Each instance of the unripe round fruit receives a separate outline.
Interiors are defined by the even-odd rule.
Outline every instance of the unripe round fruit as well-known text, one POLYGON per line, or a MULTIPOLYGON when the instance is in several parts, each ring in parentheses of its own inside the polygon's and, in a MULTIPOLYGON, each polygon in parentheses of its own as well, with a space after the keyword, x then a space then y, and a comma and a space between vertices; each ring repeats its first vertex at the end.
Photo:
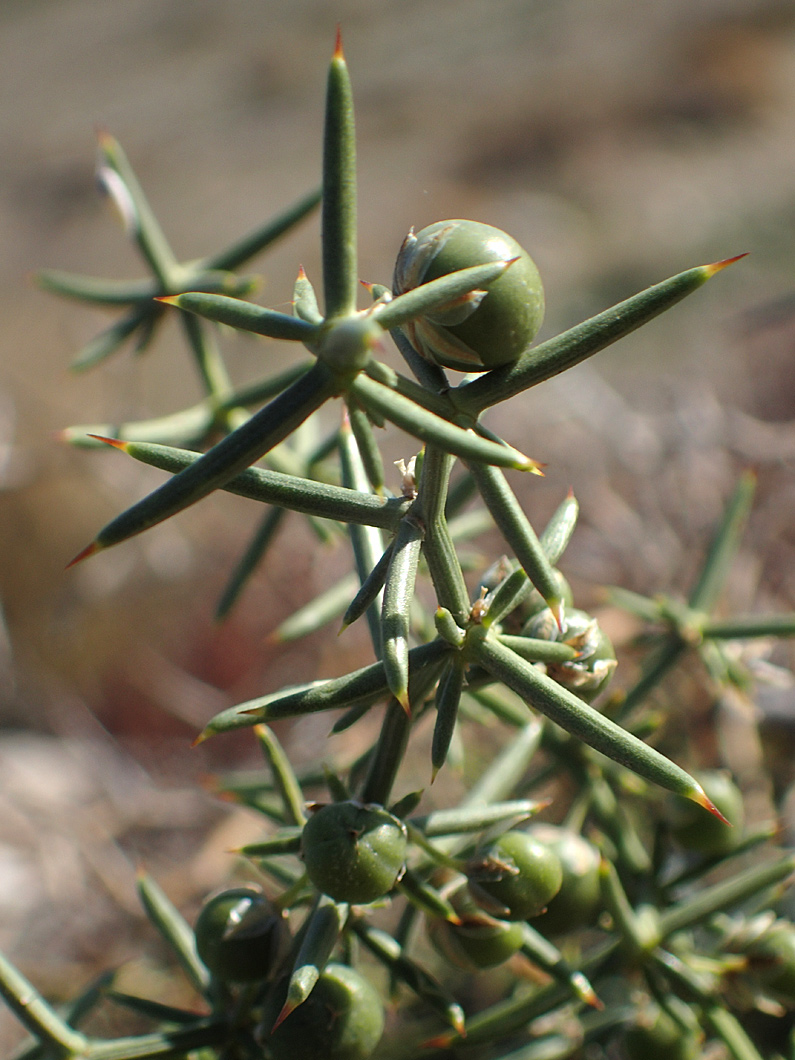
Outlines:
POLYGON ((476 902, 492 914, 511 920, 525 920, 540 914, 561 888, 563 876, 561 863, 554 850, 527 832, 509 831, 498 838, 489 848, 486 854, 468 865, 469 889, 476 902))
POLYGON ((347 965, 333 963, 326 966, 308 998, 298 1007, 271 1033, 271 1028, 284 1002, 287 982, 282 983, 283 988, 274 992, 266 1006, 263 1018, 263 1044, 272 1060, 367 1060, 375 1049, 383 1033, 384 1013, 382 1002, 375 988, 363 977, 347 965))
POLYGON ((537 920, 538 927, 546 933, 555 933, 574 929, 593 923, 601 906, 601 892, 599 872, 600 859, 599 850, 577 833, 569 829, 545 823, 530 825, 528 832, 556 854, 561 864, 562 872, 562 883, 559 891, 550 901, 546 911, 537 920))
POLYGON ((309 818, 302 832, 302 854, 309 879, 320 891, 337 901, 366 905, 389 892, 403 871, 407 846, 407 833, 403 822, 378 805, 367 805, 352 800, 325 805, 309 818))
POLYGON ((241 887, 224 891, 208 899, 200 912, 195 925, 195 938, 198 955, 212 974, 222 981, 247 982, 264 979, 275 970, 284 954, 289 940, 289 932, 285 918, 275 911, 264 895, 254 889, 241 887))
POLYGON ((587 702, 591 702, 603 691, 609 682, 616 667, 615 651, 610 640, 593 617, 584 611, 573 608, 564 608, 563 630, 558 628, 557 620, 548 607, 535 613, 526 623, 522 631, 523 635, 540 639, 558 641, 569 645, 579 652, 578 657, 572 661, 547 667, 549 676, 587 702))
POLYGON ((403 329, 410 343, 420 355, 445 367, 465 372, 477 372, 512 363, 527 349, 541 326, 544 312, 543 286, 536 266, 528 254, 512 237, 492 226, 464 219, 455 219, 435 223, 406 237, 397 259, 393 286, 396 295, 461 269, 493 262, 516 259, 504 273, 489 285, 485 295, 471 294, 439 307, 404 325, 403 329))
POLYGON ((748 946, 746 953, 749 963, 749 971, 765 989, 771 992, 777 999, 789 1004, 795 1003, 795 925, 786 920, 776 920, 763 935, 748 946))
POLYGON ((658 1008, 653 1020, 647 1023, 637 1023, 628 1028, 622 1036, 624 1052, 628 1060, 697 1060, 701 1055, 700 1045, 695 1035, 687 1032, 670 1016, 658 1008))
POLYGON ((679 844, 686 849, 709 856, 718 856, 734 849, 741 839, 744 820, 744 811, 742 794, 726 771, 712 770, 694 774, 695 779, 699 782, 709 798, 731 824, 726 824, 691 801, 675 796, 671 811, 671 832, 679 844))
POLYGON ((461 919, 461 924, 454 924, 441 918, 426 917, 426 933, 437 952, 454 966, 466 971, 472 971, 494 967, 505 962, 521 948, 523 937, 522 924, 496 919, 486 914, 477 908, 464 883, 458 890, 448 896, 453 907, 461 919))

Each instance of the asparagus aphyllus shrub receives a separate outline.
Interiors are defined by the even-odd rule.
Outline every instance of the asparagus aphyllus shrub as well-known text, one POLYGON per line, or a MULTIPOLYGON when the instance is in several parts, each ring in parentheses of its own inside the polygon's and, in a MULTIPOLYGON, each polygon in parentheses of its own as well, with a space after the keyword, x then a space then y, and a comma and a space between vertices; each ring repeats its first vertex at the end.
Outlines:
POLYGON ((137 459, 164 471, 163 485, 112 520, 72 563, 124 542, 222 489, 264 506, 257 529, 218 606, 228 615, 268 549, 278 548, 283 522, 306 517, 319 537, 349 536, 352 571, 275 631, 275 639, 290 640, 332 623, 366 623, 373 660, 342 677, 303 673, 299 683, 236 705, 208 720, 197 741, 247 727, 265 757, 260 779, 221 778, 218 787, 262 816, 262 838, 241 849, 262 886, 237 885, 208 897, 193 928, 149 875, 138 877, 143 908, 197 995, 185 1010, 162 1003, 156 985, 142 996, 93 990, 55 1008, 11 964, 0 958, 0 991, 32 1037, 22 1056, 122 1060, 159 1056, 393 1058, 441 1055, 540 1058, 711 1054, 752 1060, 772 1054, 789 1032, 795 930, 780 899, 795 862, 771 828, 744 828, 742 791, 718 763, 675 762, 661 751, 670 674, 686 657, 703 662, 709 688, 753 689, 733 642, 795 632, 793 615, 728 617, 714 613, 751 504, 755 477, 742 475, 687 601, 614 590, 614 600, 645 623, 641 669, 615 693, 616 653, 598 621, 576 605, 560 565, 577 522, 577 500, 569 493, 540 533, 514 493, 510 472, 542 473, 542 465, 490 430, 482 414, 600 351, 693 293, 737 257, 688 269, 535 346, 545 306, 542 280, 529 253, 510 236, 479 220, 441 220, 405 237, 390 285, 369 283, 370 305, 359 309, 354 96, 339 39, 328 72, 321 186, 251 233, 197 262, 179 263, 119 144, 105 133, 100 138, 100 179, 115 199, 149 275, 125 284, 52 271, 39 274, 40 285, 71 298, 119 309, 119 319, 76 357, 76 368, 95 367, 130 341, 148 344, 166 313, 178 317, 205 396, 197 403, 158 420, 73 427, 62 433, 72 445, 116 448, 107 460, 137 459), (319 293, 299 268, 291 314, 245 300, 253 283, 237 271, 320 203, 323 275, 319 293), (378 709, 375 739, 366 751, 297 775, 271 724, 327 711, 329 731, 341 734, 378 709), (297 365, 236 387, 225 362, 217 324, 295 344, 303 351, 297 365), (423 754, 422 731, 431 738, 427 784, 466 757, 473 761, 456 802, 439 807, 405 784, 407 757, 423 754), (100 1040, 79 1029, 86 1015, 111 998, 149 1020, 152 1029, 132 1037, 100 1040), (466 541, 493 525, 502 535, 506 555, 472 575, 466 541), (399 478, 386 472, 376 429, 391 424, 404 433, 413 459, 401 461, 399 478), (340 405, 339 426, 307 447, 301 426, 331 401, 340 405), (393 368, 395 347, 407 370, 393 368))

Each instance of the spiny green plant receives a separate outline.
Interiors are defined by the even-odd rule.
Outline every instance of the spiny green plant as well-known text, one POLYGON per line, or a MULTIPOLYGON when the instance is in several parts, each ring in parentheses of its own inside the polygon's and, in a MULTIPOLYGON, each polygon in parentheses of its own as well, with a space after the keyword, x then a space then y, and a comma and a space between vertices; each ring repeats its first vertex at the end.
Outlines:
POLYGON ((502 469, 540 473, 539 465, 495 435, 481 419, 486 410, 575 365, 668 309, 737 258, 689 269, 534 347, 543 305, 542 283, 528 254, 503 232, 459 218, 408 235, 398 257, 393 286, 369 285, 372 305, 358 310, 354 104, 339 40, 328 75, 322 183, 323 312, 307 275, 299 271, 291 316, 242 300, 251 283, 233 271, 298 222, 319 198, 314 194, 234 246, 191 265, 178 264, 118 144, 101 136, 101 174, 153 276, 130 284, 44 271, 42 286, 87 302, 125 307, 125 315, 77 357, 77 368, 97 364, 133 335, 147 343, 165 312, 177 312, 207 395, 198 405, 154 421, 68 429, 63 437, 76 446, 110 445, 173 476, 106 526, 73 563, 148 529, 221 488, 270 506, 218 607, 227 614, 289 510, 348 529, 357 571, 283 625, 283 640, 318 628, 343 612, 343 628, 365 617, 375 661, 342 677, 308 681, 236 706, 209 720, 198 740, 249 726, 267 762, 261 777, 223 777, 218 786, 268 822, 263 839, 240 850, 261 875, 262 889, 234 887, 208 899, 193 930, 149 875, 138 878, 143 907, 199 997, 201 1013, 114 991, 108 976, 63 1009, 52 1008, 12 964, 0 959, 0 991, 32 1036, 17 1057, 113 1060, 168 1056, 365 1059, 373 1053, 396 1058, 447 1056, 546 1058, 669 1055, 695 1057, 712 1044, 738 1060, 783 1054, 795 992, 795 928, 778 904, 795 857, 777 846, 774 827, 742 831, 739 791, 727 775, 694 777, 655 748, 665 717, 662 681, 687 653, 701 655, 714 686, 749 689, 753 678, 730 648, 739 639, 795 634, 795 615, 715 617, 714 612, 751 503, 754 475, 742 476, 687 602, 614 590, 614 600, 646 623, 641 674, 627 692, 604 695, 616 664, 611 644, 595 620, 576 607, 558 565, 577 522, 577 501, 569 495, 537 536, 502 469), (427 714, 435 718, 428 774, 431 781, 444 766, 456 738, 473 747, 484 724, 504 733, 499 747, 456 806, 421 811, 422 791, 396 791, 414 730, 427 714), (351 762, 295 773, 270 724, 320 711, 336 711, 334 733, 356 724, 378 704, 386 705, 375 744, 351 762), (230 383, 213 323, 304 345, 308 361, 240 390, 230 383), (460 544, 493 520, 511 553, 482 573, 473 595, 465 579, 460 544), (80 1028, 100 1004, 121 1006, 152 1021, 151 1033, 101 1040, 80 1028), (421 451, 401 468, 401 490, 389 491, 374 428, 388 422, 402 428, 421 451), (341 425, 310 450, 296 430, 322 406, 335 398, 343 404, 341 425), (376 359, 390 334, 414 380, 376 359), (432 616, 419 605, 413 588, 427 574, 438 604, 432 616), (526 823, 547 804, 547 791, 556 791, 556 826, 526 823), (442 366, 480 373, 453 384, 442 366), (478 992, 456 968, 488 977, 478 992), (383 997, 394 1000, 385 1035, 383 997), (486 509, 465 509, 476 492, 486 509))

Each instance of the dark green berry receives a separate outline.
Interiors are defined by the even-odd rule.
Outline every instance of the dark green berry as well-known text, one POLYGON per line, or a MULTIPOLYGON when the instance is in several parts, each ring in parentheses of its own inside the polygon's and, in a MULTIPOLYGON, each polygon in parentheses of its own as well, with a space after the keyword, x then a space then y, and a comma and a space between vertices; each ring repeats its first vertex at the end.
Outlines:
POLYGON ((546 910, 537 921, 539 928, 546 933, 554 933, 572 930, 591 923, 595 920, 601 905, 601 895, 599 871, 600 855, 598 850, 579 834, 569 829, 545 823, 530 825, 527 832, 557 854, 562 870, 562 883, 559 891, 549 902, 546 910))
POLYGON ((490 913, 511 920, 524 920, 541 914, 561 888, 563 876, 561 862, 553 849, 527 832, 509 831, 497 839, 484 854, 471 861, 467 869, 470 891, 477 902, 490 913))
POLYGON ((764 989, 772 993, 776 999, 791 1005, 795 1002, 795 925, 786 920, 776 920, 760 937, 749 945, 745 952, 748 959, 748 971, 764 989))
POLYGON ((700 1043, 696 1035, 682 1027, 668 1014, 655 1006, 653 1011, 625 1031, 622 1037, 623 1050, 627 1060, 697 1060, 701 1055, 700 1043))
POLYGON ((522 630, 523 635, 535 638, 562 642, 575 649, 579 654, 574 660, 548 667, 549 676, 587 702, 592 701, 608 685, 616 666, 615 652, 610 640, 593 617, 582 610, 571 608, 564 608, 563 628, 559 629, 556 617, 546 608, 536 612, 526 623, 522 630))
POLYGON ((337 901, 365 905, 387 894, 403 872, 407 846, 407 835, 405 825, 381 806, 364 804, 351 800, 326 805, 313 814, 306 823, 302 835, 302 854, 309 878, 318 889, 337 901))
POLYGON ((333 963, 326 966, 306 1001, 292 1011, 275 1030, 270 1031, 284 1001, 287 983, 283 982, 266 1004, 263 1020, 262 1042, 272 1060, 368 1060, 382 1037, 384 1025, 384 1009, 378 993, 368 980, 347 965, 333 963))
POLYGON ((246 982, 264 979, 274 972, 285 952, 289 937, 286 920, 258 890, 242 887, 226 890, 210 898, 199 913, 195 927, 196 948, 200 958, 213 975, 223 981, 246 982))
POLYGON ((404 326, 405 333, 411 344, 420 355, 445 367, 466 372, 477 372, 512 363, 527 349, 541 326, 544 312, 543 286, 536 266, 525 250, 509 235, 487 224, 463 219, 455 219, 435 223, 406 237, 396 262, 394 282, 395 294, 403 293, 420 285, 462 269, 493 262, 513 260, 513 264, 483 292, 476 292, 439 307, 404 326))
POLYGON ((451 964, 466 971, 471 971, 493 967, 505 962, 521 948, 523 937, 521 924, 498 919, 487 914, 476 906, 464 883, 448 898, 461 920, 458 924, 439 918, 426 918, 427 934, 435 949, 451 964))

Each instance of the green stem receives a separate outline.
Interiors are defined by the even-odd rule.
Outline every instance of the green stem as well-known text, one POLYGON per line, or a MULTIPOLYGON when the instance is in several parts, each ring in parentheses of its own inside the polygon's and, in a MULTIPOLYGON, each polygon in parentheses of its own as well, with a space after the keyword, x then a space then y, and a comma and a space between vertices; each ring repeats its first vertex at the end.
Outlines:
POLYGON ((468 620, 470 608, 469 596, 463 574, 444 514, 450 475, 453 463, 453 457, 434 446, 426 447, 419 490, 419 499, 425 531, 423 549, 439 604, 451 613, 459 625, 464 626, 468 620))
POLYGON ((232 385, 213 333, 203 326, 200 320, 193 314, 182 312, 180 316, 182 325, 195 358, 206 393, 217 401, 225 399, 232 390, 232 385))
POLYGON ((4 957, 0 954, 0 993, 12 1011, 31 1033, 47 1046, 58 1058, 83 1053, 87 1044, 87 1039, 71 1027, 55 1012, 27 979, 4 957))

